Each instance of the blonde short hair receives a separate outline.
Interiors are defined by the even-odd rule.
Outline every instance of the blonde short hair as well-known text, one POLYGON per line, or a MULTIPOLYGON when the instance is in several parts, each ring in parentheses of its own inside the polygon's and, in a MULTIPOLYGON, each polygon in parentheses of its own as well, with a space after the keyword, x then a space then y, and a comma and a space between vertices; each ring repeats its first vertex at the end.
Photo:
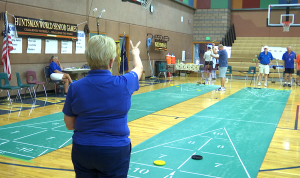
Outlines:
POLYGON ((115 59, 116 55, 116 45, 113 39, 107 36, 95 35, 88 41, 85 52, 86 59, 88 63, 88 64, 92 70, 101 69, 108 69, 108 66, 111 59, 115 59))
POLYGON ((222 48, 225 47, 221 44, 219 44, 218 47, 222 48))

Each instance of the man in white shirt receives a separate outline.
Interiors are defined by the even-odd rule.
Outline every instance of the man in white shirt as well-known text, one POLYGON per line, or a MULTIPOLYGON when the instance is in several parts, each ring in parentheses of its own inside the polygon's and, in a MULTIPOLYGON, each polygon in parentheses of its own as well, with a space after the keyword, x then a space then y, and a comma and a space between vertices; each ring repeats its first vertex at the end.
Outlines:
POLYGON ((208 49, 205 53, 203 57, 205 60, 205 66, 207 66, 208 72, 206 74, 206 79, 211 77, 212 67, 212 60, 211 53, 212 55, 211 48, 212 47, 208 47, 208 49))

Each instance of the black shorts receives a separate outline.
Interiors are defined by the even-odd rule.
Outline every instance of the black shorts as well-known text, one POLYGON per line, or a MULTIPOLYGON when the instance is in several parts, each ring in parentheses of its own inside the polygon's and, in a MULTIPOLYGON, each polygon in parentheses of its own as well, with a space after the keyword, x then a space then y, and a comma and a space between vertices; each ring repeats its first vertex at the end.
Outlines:
POLYGON ((211 61, 205 61, 205 65, 213 65, 213 62, 211 61))
POLYGON ((300 70, 298 70, 297 73, 297 75, 300 75, 300 70))
POLYGON ((284 73, 293 74, 294 72, 294 68, 285 68, 285 69, 284 73))

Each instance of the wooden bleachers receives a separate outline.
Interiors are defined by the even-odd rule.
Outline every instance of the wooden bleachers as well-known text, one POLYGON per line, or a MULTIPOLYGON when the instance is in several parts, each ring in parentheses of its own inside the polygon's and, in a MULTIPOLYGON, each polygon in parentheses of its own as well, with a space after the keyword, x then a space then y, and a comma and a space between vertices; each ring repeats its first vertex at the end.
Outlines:
MULTIPOLYGON (((252 60, 257 58, 257 57, 261 51, 261 48, 266 45, 273 47, 283 47, 292 46, 292 50, 298 55, 300 52, 300 37, 237 37, 232 46, 231 56, 228 60, 228 65, 232 67, 232 72, 233 76, 245 76, 247 71, 250 66, 254 66, 257 64, 252 60)), ((270 68, 270 72, 269 77, 275 78, 279 78, 278 69, 270 68)), ((277 61, 278 61, 279 65, 282 65, 282 61, 279 60, 274 60, 272 65, 277 65, 277 61)), ((282 78, 283 69, 279 69, 280 75, 282 78)), ((256 69, 256 73, 258 76, 259 72, 258 66, 256 69)), ((294 75, 293 73, 293 78, 297 77, 296 76, 296 69, 294 75)))

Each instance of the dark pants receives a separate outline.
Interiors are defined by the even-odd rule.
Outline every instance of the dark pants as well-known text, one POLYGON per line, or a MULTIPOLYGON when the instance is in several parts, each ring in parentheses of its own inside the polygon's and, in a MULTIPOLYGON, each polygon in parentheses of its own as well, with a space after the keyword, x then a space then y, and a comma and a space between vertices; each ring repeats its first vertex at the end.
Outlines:
POLYGON ((131 144, 123 147, 112 147, 96 146, 92 146, 80 145, 73 143, 72 152, 72 160, 76 174, 76 178, 126 178, 128 173, 130 158, 131 148, 131 144))

